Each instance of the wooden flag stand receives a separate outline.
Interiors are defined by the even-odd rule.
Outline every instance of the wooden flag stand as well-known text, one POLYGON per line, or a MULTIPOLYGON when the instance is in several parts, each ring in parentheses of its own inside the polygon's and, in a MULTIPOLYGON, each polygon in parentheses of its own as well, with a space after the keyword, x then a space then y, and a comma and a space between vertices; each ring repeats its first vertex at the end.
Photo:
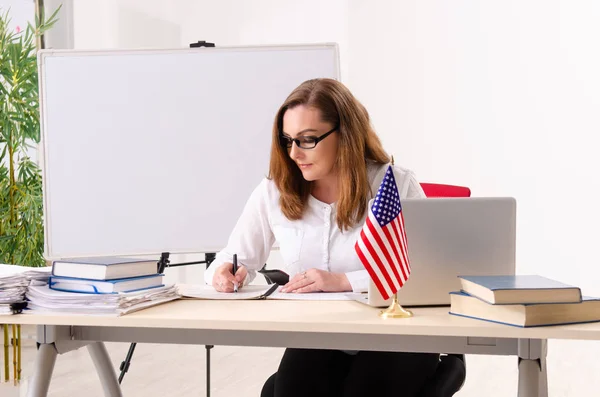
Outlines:
POLYGON ((379 313, 379 317, 384 319, 395 318, 408 318, 413 317, 413 313, 409 310, 404 309, 399 303, 398 300, 397 293, 394 293, 393 300, 391 304, 387 309, 383 310, 379 313))

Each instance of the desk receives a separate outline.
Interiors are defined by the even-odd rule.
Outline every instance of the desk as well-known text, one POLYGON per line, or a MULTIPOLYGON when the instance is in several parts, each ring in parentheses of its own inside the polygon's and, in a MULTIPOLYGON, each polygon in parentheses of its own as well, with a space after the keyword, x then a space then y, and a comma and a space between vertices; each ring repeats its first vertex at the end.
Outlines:
POLYGON ((65 314, 0 316, 0 323, 37 324, 39 346, 34 374, 29 391, 29 397, 46 396, 57 354, 87 346, 100 377, 106 396, 121 397, 120 387, 103 342, 129 342, 315 348, 506 355, 518 356, 519 378, 517 396, 522 397, 547 397, 546 350, 546 339, 571 339, 600 340, 600 323, 522 329, 505 325, 448 315, 448 308, 415 308, 413 318, 382 320, 377 315, 378 310, 353 301, 318 302, 310 301, 222 301, 178 300, 121 317, 99 317, 77 316, 65 314))

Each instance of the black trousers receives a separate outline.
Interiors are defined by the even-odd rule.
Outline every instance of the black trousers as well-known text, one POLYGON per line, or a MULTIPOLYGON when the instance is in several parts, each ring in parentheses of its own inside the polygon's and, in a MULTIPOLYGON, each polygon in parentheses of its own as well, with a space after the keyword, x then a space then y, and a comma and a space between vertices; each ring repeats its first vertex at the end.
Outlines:
POLYGON ((363 396, 392 397, 416 397, 429 377, 433 376, 439 361, 439 354, 361 351, 354 355, 335 350, 291 349, 287 348, 274 379, 274 394, 269 390, 263 390, 262 396, 289 397, 354 397, 363 396))

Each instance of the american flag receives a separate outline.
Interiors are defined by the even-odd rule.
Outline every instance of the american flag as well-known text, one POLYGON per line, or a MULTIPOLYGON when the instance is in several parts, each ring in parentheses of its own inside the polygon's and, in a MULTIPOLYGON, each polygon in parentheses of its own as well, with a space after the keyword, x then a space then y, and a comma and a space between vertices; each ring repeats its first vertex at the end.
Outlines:
POLYGON ((394 294, 404 285, 410 274, 410 265, 407 242, 399 194, 391 166, 390 165, 380 185, 376 196, 371 202, 364 226, 355 245, 355 249, 361 261, 369 273, 371 278, 385 300, 394 294))

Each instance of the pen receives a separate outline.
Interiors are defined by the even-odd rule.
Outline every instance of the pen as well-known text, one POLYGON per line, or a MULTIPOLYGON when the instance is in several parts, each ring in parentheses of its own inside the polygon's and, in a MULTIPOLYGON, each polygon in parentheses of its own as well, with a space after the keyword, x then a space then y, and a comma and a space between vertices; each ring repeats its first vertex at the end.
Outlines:
MULTIPOLYGON (((234 277, 237 272, 238 268, 237 259, 237 254, 234 254, 233 257, 233 269, 232 269, 234 277)), ((234 292, 238 293, 238 286, 236 282, 234 282, 234 292)))

